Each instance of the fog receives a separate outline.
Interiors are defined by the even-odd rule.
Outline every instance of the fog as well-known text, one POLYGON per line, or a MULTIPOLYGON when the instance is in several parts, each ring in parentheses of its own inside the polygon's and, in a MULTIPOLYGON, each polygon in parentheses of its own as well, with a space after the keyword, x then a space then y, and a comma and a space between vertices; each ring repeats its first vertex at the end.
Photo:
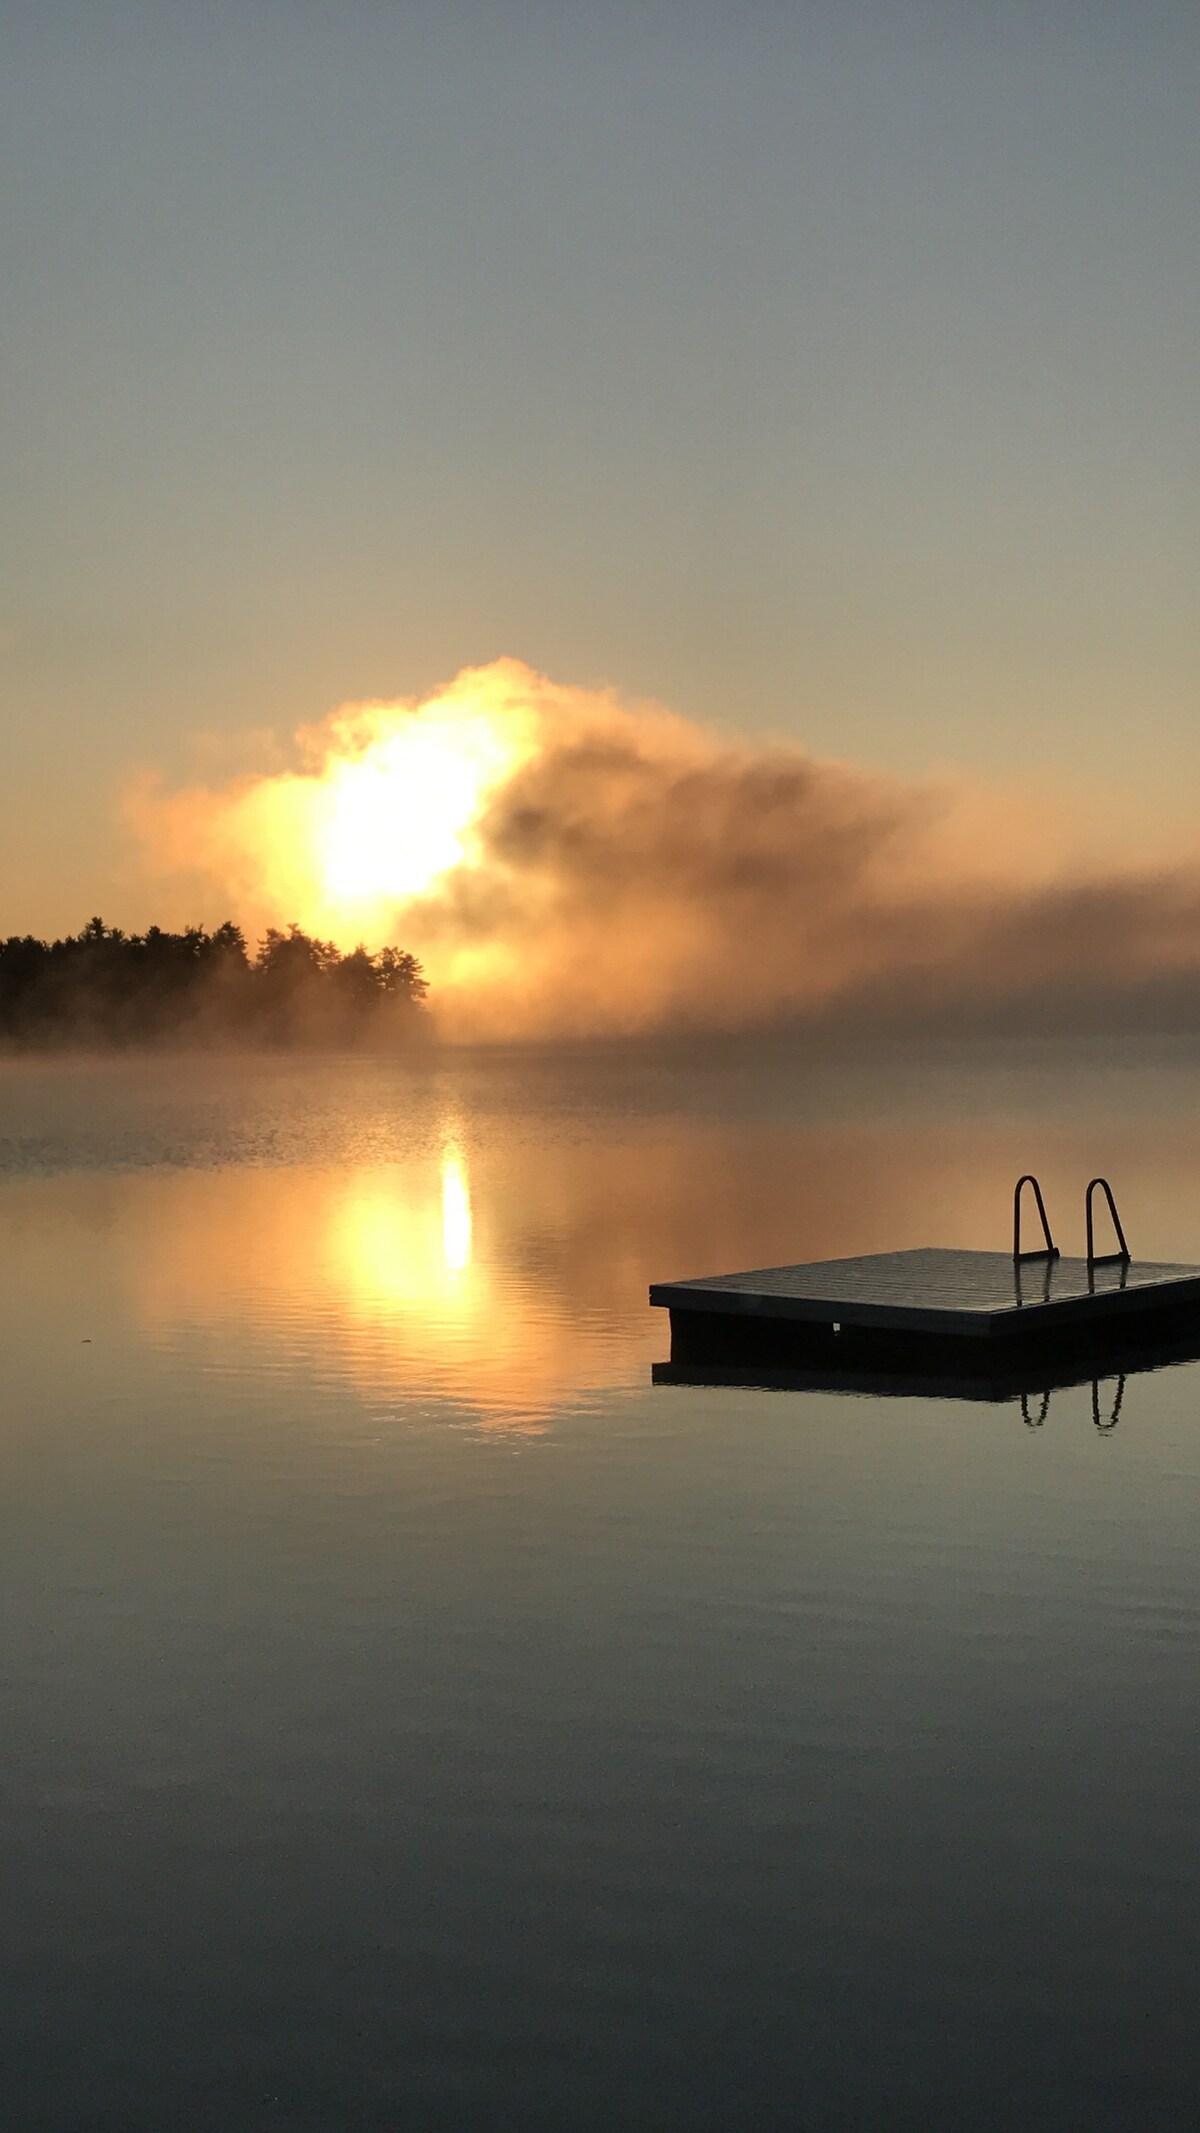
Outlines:
POLYGON ((296 737, 294 767, 171 792, 143 778, 127 803, 144 859, 162 880, 183 873, 250 926, 296 918, 349 946, 398 941, 423 963, 436 1027, 453 1039, 526 1039, 768 1029, 904 1030, 1189 1028, 1200 1024, 1200 866, 1187 863, 1052 866, 1054 797, 1047 791, 948 777, 923 783, 811 756, 792 743, 743 741, 605 691, 558 684, 511 659, 465 672, 423 701, 347 706, 296 737), (412 878, 414 828, 439 859, 420 888, 388 886, 412 878), (335 837, 353 853, 355 872, 332 873, 335 837))

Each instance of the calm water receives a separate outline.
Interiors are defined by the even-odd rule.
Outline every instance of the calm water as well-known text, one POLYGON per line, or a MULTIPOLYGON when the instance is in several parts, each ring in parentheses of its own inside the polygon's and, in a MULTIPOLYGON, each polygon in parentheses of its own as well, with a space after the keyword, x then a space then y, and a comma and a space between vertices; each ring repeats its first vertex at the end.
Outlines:
POLYGON ((1095 1429, 1088 1386, 1056 1394, 1038 1430, 1012 1406, 650 1386, 668 1329, 644 1304, 649 1279, 913 1243, 1005 1244, 1013 1175, 1037 1168, 1065 1246, 1079 1248, 1085 1179, 1107 1170, 1138 1255, 1200 1260, 1200 1054, 1092 1048, 793 1062, 482 1059, 407 1070, 356 1061, 0 1066, 0 1292, 4 1754, 0 1792, 3 2123, 16 2133, 419 2129, 1168 2129, 1200 2123, 1197 1629, 1200 1600, 1200 1367, 1131 1377, 1116 1429, 1095 1429))

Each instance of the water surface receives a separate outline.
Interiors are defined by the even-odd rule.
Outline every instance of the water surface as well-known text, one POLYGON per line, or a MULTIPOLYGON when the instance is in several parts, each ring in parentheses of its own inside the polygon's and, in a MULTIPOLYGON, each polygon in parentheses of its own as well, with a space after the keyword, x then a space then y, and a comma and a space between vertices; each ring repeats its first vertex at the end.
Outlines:
POLYGON ((1015 1405, 651 1386, 667 1327, 644 1303, 649 1280, 925 1242, 1003 1247, 1015 1173, 1038 1169, 1064 1247, 1080 1246, 1083 1183, 1107 1170, 1137 1255, 1200 1261, 1200 1062, 1189 1047, 1050 1047, 826 1058, 606 1054, 427 1061, 199 1059, 0 1066, 0 1345, 4 1374, 0 1635, 7 1750, 0 1796, 5 2121, 20 2129, 713 2128, 1185 2128, 1200 2117, 1193 2006, 1200 1945, 1195 1838, 1200 1380, 1193 1365, 1130 1378, 1116 1429, 1096 1429, 1088 1385, 1057 1392, 1036 1429, 1015 1405))

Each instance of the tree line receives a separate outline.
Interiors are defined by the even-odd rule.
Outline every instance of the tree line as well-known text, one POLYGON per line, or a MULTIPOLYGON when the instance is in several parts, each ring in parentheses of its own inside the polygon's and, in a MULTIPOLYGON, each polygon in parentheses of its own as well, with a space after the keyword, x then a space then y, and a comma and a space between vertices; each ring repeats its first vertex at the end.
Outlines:
POLYGON ((285 931, 270 927, 252 955, 242 930, 230 920, 211 931, 195 925, 175 933, 153 925, 145 933, 126 933, 94 916, 78 934, 51 941, 15 935, 0 941, 0 1040, 22 1045, 135 1044, 180 1040, 325 1045, 412 1040, 423 1023, 427 984, 416 956, 393 945, 371 954, 361 945, 346 953, 290 924, 285 931))

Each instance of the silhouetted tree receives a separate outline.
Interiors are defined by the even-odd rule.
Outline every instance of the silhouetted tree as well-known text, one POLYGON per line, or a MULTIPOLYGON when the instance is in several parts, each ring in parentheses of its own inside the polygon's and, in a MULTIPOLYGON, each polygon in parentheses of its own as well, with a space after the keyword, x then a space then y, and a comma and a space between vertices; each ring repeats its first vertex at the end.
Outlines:
POLYGON ((297 925, 268 929, 252 961, 241 929, 229 919, 212 932, 193 924, 176 933, 152 925, 144 934, 126 934, 95 916, 77 934, 48 943, 28 935, 0 940, 0 1039, 25 1044, 125 1044, 198 1038, 317 1043, 353 1043, 371 1031, 372 1041, 400 1041, 417 1030, 428 987, 414 956, 394 946, 372 955, 361 944, 344 957, 334 944, 308 935, 297 925))
POLYGON ((415 956, 394 946, 384 946, 376 959, 378 982, 385 995, 416 1007, 423 1003, 428 993, 428 984, 422 972, 420 964, 415 956))

